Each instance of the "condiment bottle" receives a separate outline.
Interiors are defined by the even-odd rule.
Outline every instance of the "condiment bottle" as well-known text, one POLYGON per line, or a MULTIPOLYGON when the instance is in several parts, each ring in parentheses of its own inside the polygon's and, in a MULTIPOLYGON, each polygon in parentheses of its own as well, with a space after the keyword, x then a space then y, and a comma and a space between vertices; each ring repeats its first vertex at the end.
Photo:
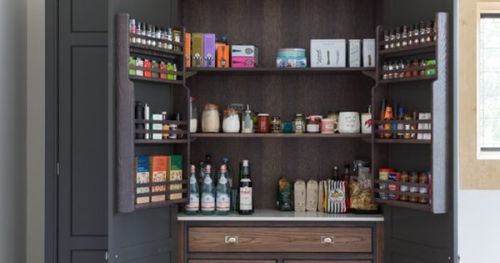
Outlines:
POLYGON ((152 71, 148 70, 147 69, 151 69, 152 68, 152 64, 150 60, 146 59, 144 61, 144 68, 146 68, 146 69, 144 72, 144 77, 151 78, 152 76, 152 71))
POLYGON ((248 103, 246 106, 246 109, 243 114, 242 121, 242 133, 253 133, 254 127, 253 128, 252 112, 250 109, 248 103))
POLYGON ((413 39, 414 35, 414 26, 412 25, 409 26, 408 39, 408 44, 409 46, 413 45, 414 41, 413 39))
POLYGON ((420 37, 419 39, 420 33, 419 25, 417 24, 415 24, 413 28, 414 30, 413 37, 414 35, 413 43, 416 45, 420 43, 420 37))
MULTIPOLYGON (((410 175, 410 183, 413 184, 418 184, 418 174, 415 172, 411 172, 410 175)), ((410 187, 410 193, 418 193, 419 191, 419 187, 414 185, 413 185, 411 186, 410 187)), ((414 195, 410 195, 409 200, 411 202, 418 202, 418 197, 414 195)))
POLYGON ((396 30, 395 36, 396 42, 395 47, 397 48, 401 47, 401 32, 399 28, 394 30, 396 30))

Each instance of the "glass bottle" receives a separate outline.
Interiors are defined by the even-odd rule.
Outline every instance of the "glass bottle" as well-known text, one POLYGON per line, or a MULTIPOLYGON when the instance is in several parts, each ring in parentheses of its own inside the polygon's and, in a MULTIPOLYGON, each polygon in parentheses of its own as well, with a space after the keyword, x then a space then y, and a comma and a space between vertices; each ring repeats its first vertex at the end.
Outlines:
POLYGON ((384 33, 384 43, 385 41, 384 49, 389 49, 389 47, 390 35, 389 30, 385 30, 384 33))
POLYGON ((414 41, 413 39, 414 35, 414 26, 412 25, 410 25, 408 29, 408 44, 409 46, 413 45, 414 41))
MULTIPOLYGON (((386 121, 386 123, 384 125, 384 130, 391 130, 392 126, 390 122, 393 118, 393 111, 392 106, 391 106, 388 104, 385 109, 384 112, 384 121, 386 121)), ((392 133, 390 132, 385 132, 384 134, 384 138, 388 139, 392 137, 392 133)))
POLYGON ((190 184, 189 201, 185 208, 185 213, 188 214, 196 214, 199 212, 200 200, 200 195, 198 182, 196 176, 196 167, 193 163, 190 166, 190 175, 189 180, 190 184))
POLYGON ((297 113, 293 122, 293 126, 294 130, 295 133, 300 134, 305 132, 305 124, 306 126, 304 115, 299 113, 297 113))
POLYGON ((231 190, 227 172, 227 166, 223 163, 220 168, 220 173, 216 189, 217 194, 216 195, 216 208, 217 214, 222 215, 226 215, 229 213, 230 209, 231 200, 230 196, 231 194, 231 190))
POLYGON ((397 48, 401 47, 401 33, 399 28, 395 29, 396 32, 395 35, 396 42, 395 47, 397 48))
POLYGON ((250 109, 249 105, 247 103, 246 108, 247 109, 243 112, 242 121, 242 133, 253 133, 254 130, 252 116, 252 112, 250 109))
POLYGON ((419 26, 420 30, 420 43, 423 44, 426 42, 426 25, 424 21, 421 21, 419 26))
POLYGON ((215 189, 213 180, 211 174, 211 164, 206 164, 205 168, 202 186, 201 205, 201 210, 203 215, 210 215, 214 214, 215 210, 215 189))
POLYGON ((391 49, 395 47, 395 42, 394 42, 396 38, 396 34, 394 29, 393 28, 390 32, 390 35, 389 35, 391 43, 390 42, 389 48, 391 48, 391 49))
POLYGON ((240 166, 240 172, 239 195, 239 208, 238 210, 239 214, 246 215, 252 214, 254 210, 253 203, 253 189, 251 177, 250 172, 250 166, 248 160, 243 160, 240 166))
POLYGON ((415 24, 413 28, 414 29, 413 32, 414 40, 413 38, 413 43, 416 45, 420 43, 420 32, 419 25, 417 24, 415 24))
POLYGON ((350 167, 349 163, 348 165, 347 163, 344 167, 343 181, 344 185, 345 196, 346 210, 349 210, 350 208, 350 194, 348 190, 349 188, 351 176, 350 167))
POLYGON ((402 28, 401 38, 402 40, 402 47, 406 47, 408 44, 408 29, 407 25, 404 25, 402 28))

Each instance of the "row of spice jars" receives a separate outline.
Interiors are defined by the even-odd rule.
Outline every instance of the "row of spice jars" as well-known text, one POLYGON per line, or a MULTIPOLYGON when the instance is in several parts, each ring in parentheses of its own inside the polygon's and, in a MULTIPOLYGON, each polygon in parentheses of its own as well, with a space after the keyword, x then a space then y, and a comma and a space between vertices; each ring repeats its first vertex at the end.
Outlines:
POLYGON ((430 21, 426 22, 422 21, 421 22, 413 25, 404 25, 398 28, 384 30, 384 49, 390 49, 403 47, 422 44, 433 42, 435 42, 437 38, 437 33, 436 25, 434 21, 430 21))
POLYGON ((416 172, 398 171, 388 168, 379 168, 378 185, 379 190, 388 190, 388 192, 379 192, 378 197, 383 200, 394 200, 411 202, 415 203, 428 204, 430 201, 429 197, 431 176, 431 172, 416 172))
POLYGON ((383 65, 383 73, 382 78, 383 80, 400 79, 417 77, 422 76, 436 76, 436 59, 415 59, 413 60, 404 60, 386 61, 383 65))
POLYGON ((180 125, 181 114, 176 112, 174 120, 170 119, 166 111, 155 113, 151 113, 149 104, 138 101, 136 101, 134 110, 136 123, 135 126, 136 132, 135 139, 148 140, 170 140, 183 139, 185 125, 180 125))
POLYGON ((170 80, 177 80, 177 65, 174 63, 162 61, 153 60, 145 59, 138 57, 129 57, 129 75, 149 78, 156 78, 170 80))
POLYGON ((135 19, 130 19, 129 22, 130 43, 142 45, 168 50, 181 51, 181 46, 180 48, 182 33, 180 30, 174 30, 171 28, 166 28, 164 29, 151 24, 148 24, 136 21, 135 19))

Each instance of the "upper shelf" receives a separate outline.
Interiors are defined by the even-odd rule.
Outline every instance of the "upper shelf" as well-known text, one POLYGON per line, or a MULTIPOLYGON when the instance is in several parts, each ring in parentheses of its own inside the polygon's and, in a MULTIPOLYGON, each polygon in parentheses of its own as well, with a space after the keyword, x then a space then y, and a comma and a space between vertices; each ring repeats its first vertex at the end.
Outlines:
POLYGON ((350 68, 349 67, 343 68, 285 68, 267 67, 245 68, 211 68, 194 67, 187 69, 187 78, 198 74, 245 74, 254 75, 254 73, 265 74, 294 74, 298 75, 305 74, 322 74, 326 75, 331 74, 348 74, 353 73, 355 74, 360 73, 365 75, 371 78, 375 78, 375 69, 362 67, 350 68))

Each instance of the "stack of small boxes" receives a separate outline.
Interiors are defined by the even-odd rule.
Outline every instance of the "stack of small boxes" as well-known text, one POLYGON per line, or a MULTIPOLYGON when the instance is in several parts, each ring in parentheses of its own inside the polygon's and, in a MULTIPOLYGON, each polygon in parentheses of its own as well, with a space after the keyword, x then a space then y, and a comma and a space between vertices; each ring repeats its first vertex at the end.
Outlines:
POLYGON ((216 41, 216 35, 212 33, 186 33, 186 67, 225 68, 255 68, 258 64, 258 48, 253 45, 229 45, 226 40, 216 41))
POLYGON ((182 156, 176 155, 167 156, 163 155, 151 156, 142 155, 136 157, 135 165, 136 167, 136 204, 145 204, 153 202, 160 202, 168 200, 177 200, 182 199, 182 193, 171 193, 167 196, 166 191, 173 191, 182 190, 182 183, 178 184, 171 184, 168 186, 167 181, 176 182, 182 180, 182 156))

